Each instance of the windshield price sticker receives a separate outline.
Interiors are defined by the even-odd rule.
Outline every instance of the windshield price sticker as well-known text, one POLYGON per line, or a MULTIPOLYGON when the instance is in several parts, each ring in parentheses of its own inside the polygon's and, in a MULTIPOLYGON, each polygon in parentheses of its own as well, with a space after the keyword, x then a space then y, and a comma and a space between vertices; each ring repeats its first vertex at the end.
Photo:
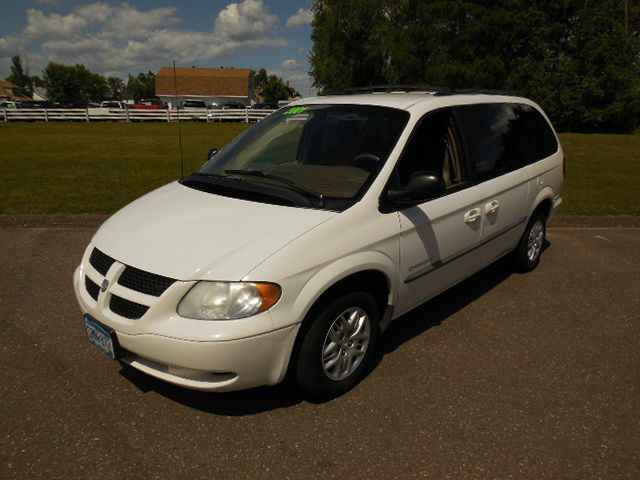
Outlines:
POLYGON ((282 113, 285 115, 294 115, 302 113, 306 111, 308 107, 302 106, 298 107, 293 107, 282 113))

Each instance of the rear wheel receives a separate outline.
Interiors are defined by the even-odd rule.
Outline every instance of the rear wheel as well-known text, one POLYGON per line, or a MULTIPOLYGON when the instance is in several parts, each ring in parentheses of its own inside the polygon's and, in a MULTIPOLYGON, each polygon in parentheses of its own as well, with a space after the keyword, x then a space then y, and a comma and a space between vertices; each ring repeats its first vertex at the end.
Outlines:
POLYGON ((532 216, 522 237, 513 255, 514 264, 517 270, 523 272, 529 272, 536 268, 540 261, 540 257, 546 237, 546 218, 540 211, 536 211, 532 216))
POLYGON ((295 377, 297 385, 308 395, 318 398, 328 398, 342 394, 357 384, 364 376, 376 347, 379 335, 379 314, 376 302, 371 294, 364 292, 353 292, 330 301, 310 320, 311 324, 303 338, 295 365, 295 377))

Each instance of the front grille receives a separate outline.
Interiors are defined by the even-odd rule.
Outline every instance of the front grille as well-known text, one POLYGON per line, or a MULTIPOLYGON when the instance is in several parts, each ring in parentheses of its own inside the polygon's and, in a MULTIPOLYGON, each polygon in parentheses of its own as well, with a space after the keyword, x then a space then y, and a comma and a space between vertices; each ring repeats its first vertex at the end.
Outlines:
POLYGON ((125 299, 114 295, 112 295, 110 302, 110 310, 123 317, 131 319, 138 319, 142 317, 150 307, 143 305, 125 299))
POLYGON ((85 286, 87 291, 92 298, 96 301, 97 301, 100 288, 99 286, 86 276, 85 277, 85 286))
POLYGON ((128 265, 118 280, 118 283, 123 286, 136 291, 150 295, 159 296, 172 284, 177 280, 144 271, 128 265))
POLYGON ((97 249, 98 248, 94 248, 89 258, 89 262, 97 271, 103 275, 105 275, 115 260, 97 249))

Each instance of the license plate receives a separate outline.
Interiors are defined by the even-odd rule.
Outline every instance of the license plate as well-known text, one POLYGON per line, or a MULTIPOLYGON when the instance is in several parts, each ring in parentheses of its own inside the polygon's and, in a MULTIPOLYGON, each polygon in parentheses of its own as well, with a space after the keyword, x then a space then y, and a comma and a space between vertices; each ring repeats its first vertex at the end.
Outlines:
POLYGON ((113 330, 108 330, 107 328, 91 318, 87 316, 84 317, 84 322, 89 342, 95 346, 112 359, 117 359, 117 341, 113 330))

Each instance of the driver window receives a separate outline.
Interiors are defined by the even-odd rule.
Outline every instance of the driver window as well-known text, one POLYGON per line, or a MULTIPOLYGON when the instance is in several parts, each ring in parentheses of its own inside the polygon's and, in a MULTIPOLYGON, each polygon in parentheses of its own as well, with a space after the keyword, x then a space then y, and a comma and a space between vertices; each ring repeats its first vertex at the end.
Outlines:
POLYGON ((463 167, 460 141, 456 133, 452 115, 452 109, 448 108, 427 114, 417 125, 398 166, 398 173, 397 180, 400 186, 406 186, 412 174, 418 172, 432 172, 438 174, 444 179, 447 189, 453 188, 466 180, 466 173, 463 167))

